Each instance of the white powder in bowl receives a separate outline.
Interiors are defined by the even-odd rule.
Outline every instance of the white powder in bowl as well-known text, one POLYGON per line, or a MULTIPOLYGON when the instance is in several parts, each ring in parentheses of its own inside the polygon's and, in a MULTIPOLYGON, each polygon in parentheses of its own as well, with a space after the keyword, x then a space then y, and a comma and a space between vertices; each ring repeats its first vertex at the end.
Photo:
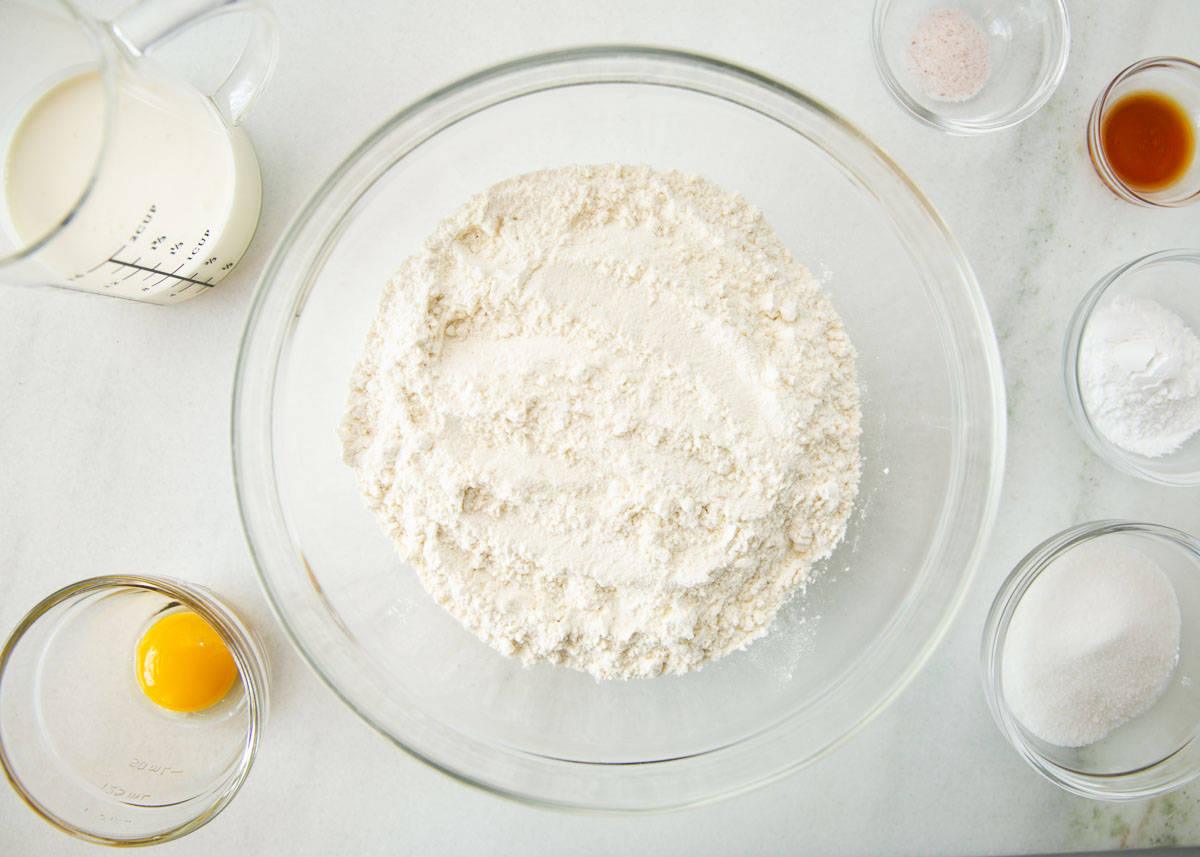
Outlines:
POLYGON ((599 677, 637 677, 686 672, 764 635, 780 605, 802 586, 813 563, 829 554, 843 536, 859 481, 859 399, 852 348, 839 318, 813 276, 793 260, 756 208, 699 177, 641 167, 605 166, 556 168, 500 182, 444 221, 389 282, 353 378, 341 431, 344 460, 355 469, 363 496, 433 597, 483 640, 505 654, 571 666, 599 677))
POLYGON ((1178 660, 1181 629, 1180 606, 1172 583, 1154 561, 1134 548, 1095 538, 1069 550, 1039 574, 1014 611, 1002 652, 1003 694, 1012 713, 1027 730, 1048 743, 1066 747, 1082 746, 1101 740, 1115 728, 1149 709, 1165 690, 1178 660))
POLYGON ((1151 299, 1121 294, 1094 310, 1082 337, 1077 368, 1082 401, 1094 426, 1107 440, 1127 451, 1147 457, 1159 457, 1176 451, 1200 429, 1200 339, 1177 314, 1151 299))
POLYGON ((974 97, 983 87, 991 72, 991 48, 987 33, 967 14, 959 10, 943 8, 931 11, 918 20, 909 35, 908 54, 911 71, 922 91, 930 98, 941 101, 962 102, 974 97))

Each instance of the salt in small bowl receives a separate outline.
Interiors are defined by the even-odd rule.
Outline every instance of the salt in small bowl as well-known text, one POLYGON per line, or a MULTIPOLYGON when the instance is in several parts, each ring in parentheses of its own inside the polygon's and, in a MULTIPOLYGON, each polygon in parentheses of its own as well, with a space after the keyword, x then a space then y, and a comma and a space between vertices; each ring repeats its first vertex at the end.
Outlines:
POLYGON ((1001 0, 992 3, 981 0, 877 0, 872 21, 872 48, 877 70, 887 89, 907 111, 926 124, 953 134, 967 135, 998 130, 1018 124, 1040 109, 1053 94, 1065 70, 1069 47, 1069 22, 1064 0, 1001 0), (987 37, 989 73, 981 88, 971 97, 958 101, 943 100, 926 93, 910 59, 910 42, 915 28, 928 14, 941 10, 962 13, 975 22, 987 37))

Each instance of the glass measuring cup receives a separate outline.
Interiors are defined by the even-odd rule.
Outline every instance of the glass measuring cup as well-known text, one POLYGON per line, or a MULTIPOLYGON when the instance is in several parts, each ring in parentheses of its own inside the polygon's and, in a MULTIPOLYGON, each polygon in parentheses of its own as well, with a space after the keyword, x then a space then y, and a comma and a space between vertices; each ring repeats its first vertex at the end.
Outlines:
POLYGON ((173 303, 204 293, 230 271, 243 254, 257 226, 262 198, 258 162, 246 134, 237 126, 271 72, 277 52, 277 36, 270 11, 255 0, 142 0, 111 22, 95 21, 64 0, 0 0, 0 207, 0 282, 27 285, 50 285, 153 303, 173 303), (247 12, 253 23, 248 40, 231 73, 214 92, 206 96, 154 64, 145 53, 206 18, 229 12, 247 12))

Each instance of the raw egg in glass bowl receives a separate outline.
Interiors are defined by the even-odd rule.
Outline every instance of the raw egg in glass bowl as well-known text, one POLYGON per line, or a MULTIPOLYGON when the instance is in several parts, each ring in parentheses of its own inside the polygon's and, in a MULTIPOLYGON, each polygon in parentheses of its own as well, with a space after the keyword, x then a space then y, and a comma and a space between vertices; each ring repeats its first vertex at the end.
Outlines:
POLYGON ((267 707, 267 662, 259 640, 234 612, 205 588, 167 578, 113 576, 88 579, 56 591, 33 608, 13 631, 0 655, 0 764, 14 788, 30 807, 62 830, 84 840, 113 845, 149 844, 177 838, 210 821, 235 795, 247 775, 255 755, 267 707))

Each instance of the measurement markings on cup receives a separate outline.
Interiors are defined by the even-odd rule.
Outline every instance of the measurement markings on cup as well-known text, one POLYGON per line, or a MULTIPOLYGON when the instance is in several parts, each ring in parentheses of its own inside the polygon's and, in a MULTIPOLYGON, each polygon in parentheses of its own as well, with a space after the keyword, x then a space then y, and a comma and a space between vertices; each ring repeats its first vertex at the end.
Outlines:
MULTIPOLYGON (((126 251, 137 252, 138 234, 134 235, 133 240, 116 249, 112 254, 89 269, 69 278, 74 281, 94 275, 105 278, 103 289, 128 288, 122 284, 141 274, 139 292, 147 294, 166 290, 170 299, 199 287, 205 289, 215 287, 215 281, 235 265, 234 261, 223 262, 218 255, 202 258, 201 253, 211 236, 211 231, 206 229, 189 254, 169 272, 159 266, 170 262, 166 259, 154 260, 154 255, 147 259, 143 252, 131 260, 122 258, 126 251), (201 256, 197 266, 214 272, 203 279, 198 269, 189 276, 178 272, 201 256), (105 266, 113 266, 104 272, 105 266)), ((178 242, 167 248, 168 235, 159 235, 150 242, 149 248, 152 252, 164 248, 172 257, 185 246, 184 242, 178 242)))
POLYGON ((84 274, 89 274, 106 264, 118 265, 118 270, 129 269, 129 273, 115 282, 122 282, 140 272, 145 272, 144 281, 157 276, 155 281, 141 287, 143 293, 153 291, 170 279, 175 282, 174 291, 169 292, 171 298, 197 286, 213 288, 212 276, 205 280, 178 274, 178 271, 186 265, 188 260, 183 261, 171 271, 164 271, 157 266, 161 263, 156 262, 151 266, 140 264, 142 257, 139 256, 130 262, 119 258, 120 253, 129 245, 124 245, 103 262, 100 263, 84 274))
POLYGON ((152 275, 158 274, 162 278, 158 282, 168 278, 197 285, 212 287, 211 277, 206 281, 180 275, 176 273, 186 263, 181 263, 171 272, 163 271, 157 268, 157 264, 153 267, 149 267, 132 262, 123 261, 114 257, 109 258, 107 262, 135 269, 130 275, 135 274, 140 270, 152 275))

